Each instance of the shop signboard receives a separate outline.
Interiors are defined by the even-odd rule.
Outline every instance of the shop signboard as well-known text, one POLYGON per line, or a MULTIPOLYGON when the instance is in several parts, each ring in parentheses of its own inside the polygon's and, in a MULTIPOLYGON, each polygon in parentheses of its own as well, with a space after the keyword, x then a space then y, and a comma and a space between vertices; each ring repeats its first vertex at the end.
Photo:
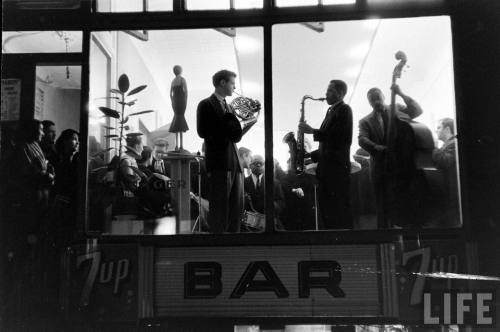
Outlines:
POLYGON ((186 316, 209 317, 323 317, 345 316, 349 317, 370 316, 375 317, 396 315, 394 307, 386 304, 395 302, 394 265, 391 264, 394 248, 393 244, 381 245, 250 246, 216 247, 156 248, 156 254, 154 276, 154 297, 155 316, 160 317, 179 317, 186 316))
POLYGON ((64 255, 66 270, 65 282, 62 289, 66 301, 63 305, 69 319, 90 319, 96 322, 114 322, 133 321, 137 320, 138 283, 138 260, 137 245, 133 244, 124 245, 118 244, 99 244, 97 245, 79 245, 71 247, 64 255))

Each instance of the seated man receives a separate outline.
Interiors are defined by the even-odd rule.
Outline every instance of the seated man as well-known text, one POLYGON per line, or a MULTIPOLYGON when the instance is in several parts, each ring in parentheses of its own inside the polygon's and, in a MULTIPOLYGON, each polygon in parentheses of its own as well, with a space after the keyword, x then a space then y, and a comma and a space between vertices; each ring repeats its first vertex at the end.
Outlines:
MULTIPOLYGON (((264 160, 262 156, 258 155, 254 155, 251 160, 250 167, 252 174, 246 177, 244 181, 245 197, 246 195, 245 206, 245 210, 254 211, 264 214, 265 212, 265 197, 264 160)), ((281 187, 278 182, 279 181, 274 180, 274 211, 276 216, 278 216, 284 208, 284 196, 281 187)))

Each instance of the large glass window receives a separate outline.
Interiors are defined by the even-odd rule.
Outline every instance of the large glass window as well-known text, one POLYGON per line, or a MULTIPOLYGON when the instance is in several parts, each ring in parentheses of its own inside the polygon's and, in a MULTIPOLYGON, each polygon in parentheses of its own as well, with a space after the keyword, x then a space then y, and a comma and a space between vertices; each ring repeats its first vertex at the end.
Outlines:
POLYGON ((281 182, 286 206, 278 212, 286 230, 337 229, 364 229, 414 227, 457 227, 461 225, 456 144, 455 104, 450 21, 448 17, 417 18, 332 22, 324 23, 324 29, 320 32, 311 25, 295 24, 273 26, 273 121, 274 155, 279 166, 275 170, 276 180, 281 182), (297 131, 302 113, 307 124, 297 131), (395 109, 391 109, 391 93, 395 94, 395 109), (399 88, 391 89, 393 76, 399 88))
MULTIPOLYGON (((221 171, 227 168, 240 168, 239 164, 219 167, 224 158, 237 158, 238 149, 243 147, 260 156, 264 156, 264 136, 263 115, 251 121, 252 127, 240 138, 234 138, 236 145, 223 141, 226 155, 221 155, 218 147, 213 147, 211 134, 217 136, 221 133, 214 131, 219 125, 215 123, 207 129, 210 133, 206 159, 202 140, 197 131, 197 111, 200 101, 210 97, 209 102, 216 101, 215 108, 222 107, 214 93, 212 77, 219 70, 226 69, 235 73, 235 94, 226 98, 233 110, 244 117, 246 108, 257 100, 263 103, 263 37, 261 28, 229 28, 220 29, 149 31, 147 40, 142 40, 127 32, 119 31, 93 33, 90 62, 89 137, 89 172, 88 203, 91 222, 107 234, 172 234, 210 231, 208 221, 210 180, 206 171, 221 171)), ((244 174, 248 174, 248 166, 242 165, 244 174)), ((228 208, 229 199, 223 204, 228 208)), ((198 126, 207 126, 203 121, 198 126)), ((218 209, 213 203, 212 210, 218 209)))

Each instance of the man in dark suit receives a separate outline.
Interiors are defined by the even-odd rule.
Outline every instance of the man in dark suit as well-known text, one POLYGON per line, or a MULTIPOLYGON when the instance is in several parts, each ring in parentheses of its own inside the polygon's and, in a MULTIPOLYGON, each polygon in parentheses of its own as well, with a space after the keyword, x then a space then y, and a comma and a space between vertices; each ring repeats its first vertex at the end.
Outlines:
POLYGON ((443 173, 446 196, 444 200, 442 224, 443 227, 456 227, 460 226, 459 202, 458 191, 458 184, 456 158, 456 139, 454 121, 450 118, 444 118, 439 120, 436 132, 438 140, 442 140, 443 144, 440 148, 436 147, 432 153, 433 160, 437 168, 443 173))
MULTIPOLYGON (((244 179, 244 188, 247 195, 247 199, 245 202, 245 208, 251 212, 252 208, 257 212, 264 214, 265 212, 265 188, 264 173, 265 165, 264 158, 258 154, 252 157, 249 166, 251 170, 251 174, 244 179)), ((279 216, 285 206, 284 195, 278 180, 274 179, 274 211, 276 216, 279 216)), ((279 222, 276 226, 280 226, 279 222)))
POLYGON ((230 232, 239 232, 244 203, 243 188, 243 169, 235 143, 240 141, 243 133, 241 126, 231 108, 226 102, 225 97, 231 96, 235 88, 235 73, 227 70, 222 70, 214 74, 212 79, 215 90, 213 94, 199 103, 197 111, 197 133, 205 141, 206 168, 209 179, 209 189, 208 198, 210 203, 208 222, 210 231, 215 233, 230 232))
POLYGON ((398 85, 393 85, 391 89, 402 98, 406 106, 396 105, 395 115, 391 118, 390 106, 384 103, 385 97, 379 88, 373 88, 368 91, 367 98, 374 111, 359 121, 359 145, 371 155, 371 173, 376 199, 378 228, 384 228, 413 223, 410 219, 414 218, 415 212, 412 207, 414 198, 411 193, 414 182, 416 170, 414 162, 414 139, 409 131, 407 122, 422 114, 422 109, 416 101, 402 92, 398 85), (394 130, 388 131, 390 124, 394 130))
POLYGON ((350 206, 349 188, 350 176, 350 147, 352 140, 352 112, 350 106, 344 103, 343 99, 347 91, 347 84, 340 80, 331 80, 326 93, 326 100, 330 107, 320 128, 314 129, 304 122, 298 126, 306 133, 312 133, 315 141, 319 141, 319 149, 311 153, 312 160, 318 163, 316 174, 318 180, 319 208, 324 228, 329 229, 352 229, 352 218, 350 206))

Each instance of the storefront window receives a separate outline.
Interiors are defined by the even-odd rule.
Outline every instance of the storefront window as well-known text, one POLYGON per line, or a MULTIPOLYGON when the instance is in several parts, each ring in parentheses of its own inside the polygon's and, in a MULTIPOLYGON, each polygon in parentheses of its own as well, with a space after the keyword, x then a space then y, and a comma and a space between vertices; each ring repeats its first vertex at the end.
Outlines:
POLYGON ((172 11, 173 7, 173 0, 118 0, 97 0, 97 12, 131 12, 154 11, 172 11))
POLYGON ((450 21, 448 17, 428 17, 424 18, 391 19, 337 22, 327 22, 321 32, 310 25, 298 24, 276 25, 273 29, 273 119, 274 156, 276 160, 275 177, 283 189, 285 206, 277 212, 286 230, 452 227, 461 227, 457 154, 456 149, 455 103, 450 21), (394 89, 397 118, 391 109, 391 84, 393 76, 400 89, 394 89), (298 131, 301 114, 307 124, 298 131), (341 99, 349 106, 335 105, 341 99), (371 107, 367 94, 376 108, 371 107))
MULTIPOLYGON (((89 126, 89 175, 88 200, 90 224, 108 234, 172 234, 210 231, 208 223, 209 180, 206 168, 221 171, 219 162, 227 157, 209 143, 207 159, 197 127, 197 111, 200 102, 214 93, 212 75, 225 68, 235 74, 235 93, 226 100, 235 112, 245 116, 245 103, 263 103, 263 53, 261 28, 148 31, 147 41, 141 40, 128 33, 120 31, 94 33, 92 39, 90 71, 89 126)), ((227 153, 238 162, 236 154, 243 147, 264 157, 264 141, 263 110, 259 110, 242 138, 234 138, 235 145, 227 145, 227 153)), ((234 198, 232 191, 224 203, 227 209, 234 198)), ((230 167, 242 170, 237 162, 230 167)), ((238 197, 243 205, 243 189, 238 197)), ((208 126, 208 132, 214 132, 213 127, 208 126)), ((207 126, 205 121, 198 126, 207 126)), ((243 172, 249 173, 243 166, 243 172)))

